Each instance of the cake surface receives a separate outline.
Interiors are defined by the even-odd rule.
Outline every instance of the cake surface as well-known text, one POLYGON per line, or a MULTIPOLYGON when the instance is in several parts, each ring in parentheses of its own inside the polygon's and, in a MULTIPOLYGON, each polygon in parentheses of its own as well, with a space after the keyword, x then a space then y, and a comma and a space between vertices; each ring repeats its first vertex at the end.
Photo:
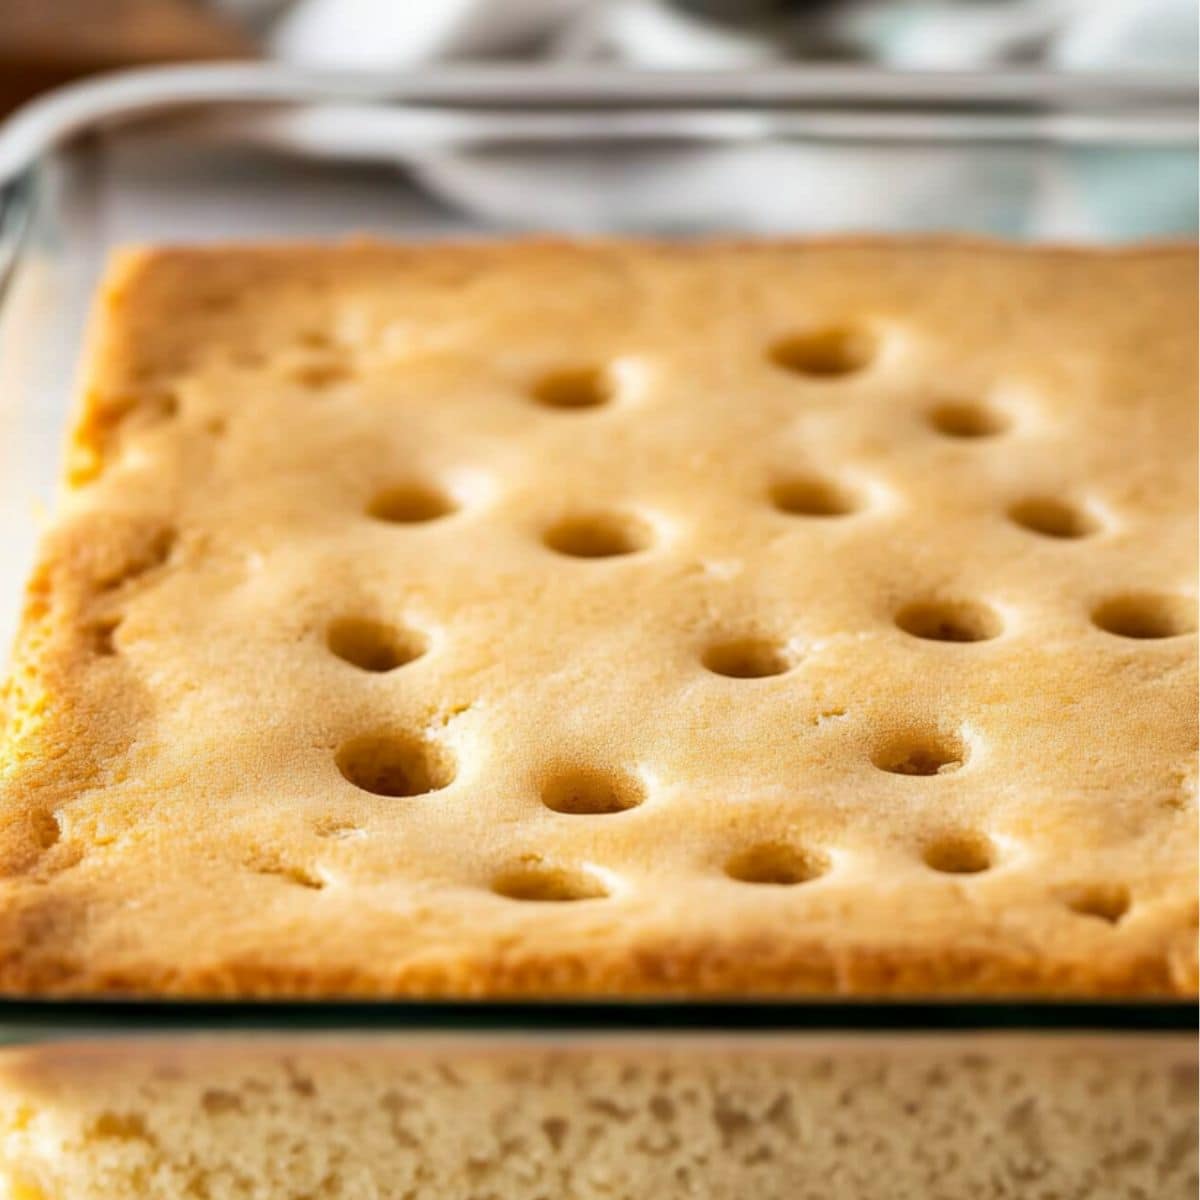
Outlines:
POLYGON ((133 250, 115 260, 99 300, 58 515, 44 537, 4 698, 0 747, 0 988, 10 993, 328 994, 1193 994, 1196 988, 1195 257, 1188 246, 1077 252, 949 241, 819 243, 344 245, 133 250))

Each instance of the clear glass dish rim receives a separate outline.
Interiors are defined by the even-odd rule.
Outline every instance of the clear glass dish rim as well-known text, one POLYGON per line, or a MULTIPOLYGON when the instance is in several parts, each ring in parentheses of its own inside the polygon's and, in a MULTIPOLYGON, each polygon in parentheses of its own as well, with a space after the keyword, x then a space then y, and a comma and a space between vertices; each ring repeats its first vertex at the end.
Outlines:
MULTIPOLYGON (((147 68, 104 75, 54 90, 24 106, 0 126, 0 304, 4 276, 20 257, 29 172, 70 139, 118 121, 216 105, 324 102, 409 105, 428 109, 461 110, 500 104, 523 110, 717 109, 766 111, 949 112, 966 117, 999 112, 1084 111, 1099 119, 1133 113, 1144 122, 1164 121, 1194 141, 1198 126, 1196 79, 1184 75, 1007 71, 982 74, 894 72, 861 67, 779 68, 742 72, 653 72, 607 67, 456 66, 402 74, 308 71, 268 64, 237 63, 147 68)), ((0 996, 0 1041, 79 1033, 294 1031, 446 1032, 777 1033, 829 1032, 895 1033, 1014 1032, 1197 1033, 1198 1005, 1193 999, 977 997, 915 998, 825 996, 748 999, 612 998, 492 999, 228 999, 92 998, 0 996)))
POLYGON ((67 139, 121 119, 150 116, 180 107, 308 102, 390 104, 449 110, 496 106, 545 111, 714 108, 727 110, 895 113, 941 112, 966 117, 1008 112, 1047 113, 1070 111, 1116 122, 1129 118, 1166 125, 1193 141, 1200 127, 1198 78, 1186 73, 1021 71, 957 72, 909 72, 857 66, 773 67, 747 71, 660 71, 608 66, 568 65, 536 68, 506 64, 460 64, 399 73, 309 70, 275 64, 239 62, 143 68, 104 74, 52 90, 21 107, 0 125, 0 187, 12 182, 67 139))
POLYGON ((1199 1009, 1196 1001, 1167 999, 966 998, 817 997, 713 999, 618 997, 519 999, 306 999, 0 998, 0 1040, 73 1033, 216 1032, 439 1032, 451 1034, 493 1033, 700 1034, 952 1034, 995 1033, 1092 1034, 1197 1034, 1199 1009))

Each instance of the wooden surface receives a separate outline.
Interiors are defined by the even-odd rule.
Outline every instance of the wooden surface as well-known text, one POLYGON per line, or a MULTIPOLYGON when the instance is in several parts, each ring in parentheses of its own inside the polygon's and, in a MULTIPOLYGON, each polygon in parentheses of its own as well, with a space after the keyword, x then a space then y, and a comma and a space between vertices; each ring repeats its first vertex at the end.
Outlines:
POLYGON ((249 57, 253 51, 250 40, 232 25, 208 9, 186 0, 0 0, 0 112, 7 111, 36 93, 78 77, 100 71, 159 62, 249 57))

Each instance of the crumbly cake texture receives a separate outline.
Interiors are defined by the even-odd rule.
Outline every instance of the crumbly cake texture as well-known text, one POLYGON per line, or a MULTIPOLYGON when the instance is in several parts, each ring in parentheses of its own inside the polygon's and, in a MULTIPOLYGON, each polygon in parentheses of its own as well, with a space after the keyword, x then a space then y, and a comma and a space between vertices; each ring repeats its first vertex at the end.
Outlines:
POLYGON ((1191 1200, 1196 1188, 1196 1074, 1194 1038, 966 1037, 857 1037, 642 1040, 407 1040, 402 1038, 126 1040, 13 1048, 0 1052, 0 1194, 7 1200, 125 1200, 126 1196, 359 1200, 411 1196, 460 1200, 527 1200, 567 1195, 578 1200, 637 1200, 650 1195, 710 1200, 749 1194, 768 1200, 1022 1200, 1039 1195, 1064 1200, 1191 1200))
POLYGON ((652 1041, 443 1043, 400 1039, 128 1041, 8 1049, 0 1053, 0 1195, 6 1200, 112 1200, 198 1196, 218 1200, 418 1200, 643 1200, 648 1196, 719 1200, 748 1194, 768 1200, 1022 1200, 1040 1196, 1064 1200, 1192 1200, 1197 1191, 1195 1038, 852 1038, 652 1041))
POLYGON ((0 987, 11 993, 306 994, 1193 994, 1196 988, 1195 255, 1190 246, 1080 252, 938 240, 828 243, 340 245, 134 250, 117 258, 100 295, 60 507, 36 563, 5 701, 0 798, 0 987))

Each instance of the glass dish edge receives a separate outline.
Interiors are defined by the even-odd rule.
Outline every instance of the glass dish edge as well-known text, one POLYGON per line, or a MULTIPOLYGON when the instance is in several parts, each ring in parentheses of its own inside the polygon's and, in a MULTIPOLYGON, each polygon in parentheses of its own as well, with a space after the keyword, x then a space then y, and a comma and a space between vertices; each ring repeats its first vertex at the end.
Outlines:
MULTIPOLYGON (((65 141, 119 119, 150 116, 179 106, 337 100, 467 107, 494 101, 526 106, 724 105, 767 109, 801 105, 873 105, 883 109, 941 106, 968 114, 1011 105, 1067 105, 1101 113, 1125 106, 1195 135, 1197 84, 1190 76, 1008 71, 979 76, 952 73, 910 74, 859 68, 773 69, 746 75, 718 72, 650 72, 608 68, 566 68, 460 67, 398 75, 316 71, 243 63, 142 69, 113 73, 61 88, 24 106, 0 126, 0 304, 6 277, 19 261, 29 205, 28 173, 65 141)), ((202 1000, 35 998, 0 996, 0 1041, 69 1032, 319 1030, 570 1031, 878 1032, 1031 1031, 1041 1032, 1196 1033, 1198 1008, 1195 1000, 1154 999, 960 998, 933 999, 832 997, 742 1000, 614 998, 532 1000, 202 1000)))

